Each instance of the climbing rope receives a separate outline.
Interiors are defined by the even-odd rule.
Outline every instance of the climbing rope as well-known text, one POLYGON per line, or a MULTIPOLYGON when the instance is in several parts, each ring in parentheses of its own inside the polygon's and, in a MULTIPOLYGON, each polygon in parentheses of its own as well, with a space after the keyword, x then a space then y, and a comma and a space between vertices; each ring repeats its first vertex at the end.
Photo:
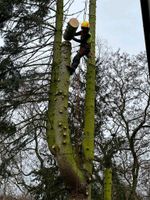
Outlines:
POLYGON ((84 10, 83 21, 86 21, 87 12, 88 0, 85 0, 85 5, 84 10))

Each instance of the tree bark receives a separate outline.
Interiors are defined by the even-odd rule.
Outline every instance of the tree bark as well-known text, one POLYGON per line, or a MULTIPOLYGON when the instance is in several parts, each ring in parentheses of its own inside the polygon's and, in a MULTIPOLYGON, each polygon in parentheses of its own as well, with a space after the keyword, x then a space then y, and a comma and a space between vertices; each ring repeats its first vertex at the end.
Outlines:
POLYGON ((57 0, 56 10, 57 8, 56 17, 56 29, 54 38, 53 55, 53 59, 51 76, 51 80, 49 94, 49 103, 48 108, 47 127, 47 139, 50 150, 52 153, 54 152, 52 147, 55 142, 55 132, 54 125, 55 99, 55 94, 57 90, 58 80, 58 74, 59 68, 61 61, 61 47, 62 33, 63 15, 63 0, 57 0))
MULTIPOLYGON (((55 104, 54 107, 53 122, 54 140, 52 140, 56 142, 52 143, 50 140, 50 136, 48 141, 49 143, 50 148, 55 156, 56 159, 62 176, 64 177, 64 181, 68 186, 72 192, 72 193, 76 193, 79 195, 86 196, 87 186, 87 181, 85 175, 78 165, 75 158, 77 156, 72 146, 70 138, 70 133, 68 121, 68 105, 69 83, 69 78, 70 76, 66 66, 70 64, 71 50, 71 46, 70 42, 65 41, 62 45, 61 54, 61 63, 59 67, 58 74, 59 80, 57 86, 57 90, 54 96, 54 100, 55 104)), ((49 131, 48 134, 50 134, 49 131)))
POLYGON ((112 191, 112 169, 110 168, 106 168, 104 172, 104 200, 111 200, 111 197, 112 193, 111 195, 112 191))
POLYGON ((75 18, 71 18, 67 25, 66 29, 64 33, 64 36, 63 36, 65 40, 71 40, 74 36, 79 25, 79 23, 77 19, 75 18))
POLYGON ((94 156, 94 128, 95 96, 95 20, 96 0, 90 2, 90 14, 92 38, 92 47, 91 52, 93 53, 89 63, 87 77, 87 89, 85 111, 86 111, 85 120, 85 136, 83 145, 85 152, 85 158, 83 162, 79 164, 80 157, 73 147, 71 142, 70 135, 70 131, 68 121, 68 108, 69 80, 69 73, 66 66, 70 65, 71 49, 71 45, 69 41, 66 41, 61 44, 63 12, 63 0, 58 0, 57 3, 56 26, 56 30, 54 44, 54 52, 52 70, 52 74, 49 98, 48 116, 47 133, 47 139, 49 147, 51 151, 54 155, 57 161, 61 174, 64 178, 64 180, 70 189, 71 193, 70 195, 70 199, 79 200, 91 200, 91 189, 89 181, 91 181, 92 169, 93 165, 92 163, 94 156))
POLYGON ((69 200, 88 200, 88 196, 86 196, 82 194, 76 193, 72 193, 70 196, 69 200))
MULTIPOLYGON (((84 168, 88 173, 90 178, 92 174, 92 173, 94 154, 94 126, 95 122, 94 118, 95 114, 95 64, 96 66, 95 59, 95 36, 96 30, 95 32, 96 18, 96 0, 90 0, 89 5, 89 20, 90 24, 91 40, 91 55, 88 61, 87 71, 86 82, 86 88, 85 107, 85 114, 84 133, 83 145, 84 159, 84 168)), ((89 199, 91 199, 91 187, 89 184, 89 199)))
POLYGON ((53 153, 57 161, 61 174, 64 178, 64 180, 70 188, 71 191, 78 191, 78 194, 86 195, 86 191, 87 185, 86 178, 84 174, 80 169, 75 159, 76 158, 75 153, 72 147, 70 139, 70 132, 68 122, 68 99, 69 77, 69 73, 66 66, 70 64, 71 48, 71 44, 68 42, 64 42, 61 49, 62 28, 63 20, 63 0, 57 0, 56 24, 56 29, 54 41, 53 54, 52 72, 51 77, 51 82, 49 96, 48 116, 47 125, 47 140, 50 151, 53 153))
POLYGON ((83 192, 84 194, 86 191, 86 181, 84 175, 77 165, 75 158, 75 153, 72 147, 71 141, 70 138, 70 133, 68 121, 68 106, 69 84, 69 78, 70 76, 66 66, 70 64, 71 50, 71 46, 70 42, 65 41, 62 45, 61 56, 62 57, 61 64, 59 70, 59 77, 58 90, 56 91, 55 98, 55 110, 54 119, 55 139, 55 143, 53 147, 52 147, 55 151, 55 156, 57 160, 59 167, 61 173, 67 183, 71 189, 72 190, 79 190, 83 192))

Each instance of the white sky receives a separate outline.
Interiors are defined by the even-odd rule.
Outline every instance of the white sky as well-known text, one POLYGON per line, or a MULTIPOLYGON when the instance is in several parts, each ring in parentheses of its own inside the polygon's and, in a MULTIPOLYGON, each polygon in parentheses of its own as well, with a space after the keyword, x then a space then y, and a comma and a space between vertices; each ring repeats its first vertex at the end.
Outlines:
MULTIPOLYGON (((107 45, 114 50, 118 50, 120 47, 121 51, 126 52, 130 54, 137 54, 141 51, 145 51, 144 35, 143 30, 142 17, 141 15, 140 0, 97 0, 97 38, 107 41, 107 45)), ((74 4, 71 6, 70 13, 72 12, 76 12, 82 9, 85 5, 85 0, 74 0, 74 4)), ((83 15, 79 16, 77 15, 80 22, 83 20, 83 15)), ((88 15, 87 18, 88 20, 88 15)))

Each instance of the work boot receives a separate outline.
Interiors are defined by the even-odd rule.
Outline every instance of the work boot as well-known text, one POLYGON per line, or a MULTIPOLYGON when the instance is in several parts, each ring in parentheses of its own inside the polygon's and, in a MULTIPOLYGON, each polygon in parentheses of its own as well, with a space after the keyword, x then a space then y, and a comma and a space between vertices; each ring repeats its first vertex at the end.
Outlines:
POLYGON ((75 69, 70 66, 67 65, 67 68, 71 76, 75 71, 75 69))

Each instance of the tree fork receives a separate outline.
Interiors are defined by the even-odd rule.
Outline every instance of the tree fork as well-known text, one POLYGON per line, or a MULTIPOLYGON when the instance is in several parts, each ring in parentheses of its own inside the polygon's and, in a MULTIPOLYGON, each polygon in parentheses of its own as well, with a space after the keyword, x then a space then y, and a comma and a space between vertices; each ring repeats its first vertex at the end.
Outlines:
POLYGON ((57 161, 61 174, 64 178, 64 182, 69 186, 71 191, 78 191, 79 194, 83 194, 86 195, 87 183, 87 181, 84 173, 80 169, 75 159, 76 156, 74 150, 73 150, 70 138, 70 131, 68 121, 68 104, 69 84, 70 84, 69 80, 70 76, 69 71, 68 71, 66 66, 70 64, 71 50, 71 43, 67 41, 66 41, 62 43, 61 52, 61 63, 59 67, 58 75, 59 77, 59 81, 57 85, 57 90, 55 94, 55 103, 53 119, 53 127, 55 135, 55 143, 52 144, 50 141, 49 145, 50 149, 53 149, 53 152, 57 161))
MULTIPOLYGON (((89 20, 90 24, 91 40, 91 55, 89 59, 88 60, 87 70, 86 81, 86 88, 85 107, 85 114, 84 133, 83 145, 84 159, 84 169, 88 172, 89 176, 89 178, 92 174, 93 162, 92 164, 94 157, 94 134, 95 128, 94 124, 95 124, 94 120, 95 112, 95 64, 96 66, 95 57, 95 36, 96 30, 95 32, 96 22, 96 0, 90 0, 89 5, 89 20)), ((91 188, 89 184, 89 197, 88 199, 90 200, 91 198, 91 188)))

